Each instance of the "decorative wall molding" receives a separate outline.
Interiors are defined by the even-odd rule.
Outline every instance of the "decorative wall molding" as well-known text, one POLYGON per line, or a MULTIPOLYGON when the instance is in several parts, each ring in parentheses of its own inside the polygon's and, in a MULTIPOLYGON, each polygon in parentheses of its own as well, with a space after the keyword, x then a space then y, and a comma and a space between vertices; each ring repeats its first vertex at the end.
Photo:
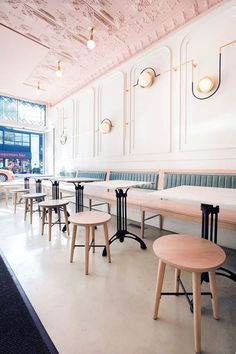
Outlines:
POLYGON ((123 72, 117 71, 103 80, 98 88, 98 108, 99 106, 98 123, 98 128, 102 120, 107 118, 111 120, 113 128, 109 134, 101 134, 97 128, 98 144, 98 155, 104 157, 112 157, 123 156, 125 153, 125 126, 124 122, 125 118, 125 108, 124 104, 125 86, 125 77, 123 72))
POLYGON ((131 87, 130 102, 131 109, 129 127, 129 153, 133 155, 157 155, 163 153, 169 153, 171 150, 171 98, 172 76, 171 68, 172 66, 172 54, 170 48, 164 46, 156 49, 141 57, 132 68, 130 74, 131 87), (158 73, 156 74, 171 70, 156 78, 153 85, 149 88, 144 89, 137 86, 133 86, 137 81, 139 74, 145 67, 151 67, 158 73))
POLYGON ((82 92, 76 100, 75 131, 75 157, 87 158, 91 158, 95 156, 95 91, 93 87, 90 88, 82 92))

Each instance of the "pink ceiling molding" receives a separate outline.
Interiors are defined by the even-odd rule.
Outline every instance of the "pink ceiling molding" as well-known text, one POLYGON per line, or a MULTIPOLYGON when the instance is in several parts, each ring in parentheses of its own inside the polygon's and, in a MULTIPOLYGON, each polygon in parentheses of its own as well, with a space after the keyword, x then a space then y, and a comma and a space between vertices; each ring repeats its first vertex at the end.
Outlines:
MULTIPOLYGON (((26 1, 14 0, 1 0, 0 7, 0 22, 37 43, 49 48, 48 52, 21 85, 35 85, 39 80, 46 90, 42 98, 46 103, 55 104, 108 71, 175 30, 200 14, 219 4, 222 0, 85 0, 30 0, 26 1), (93 51, 89 51, 86 46, 86 42, 88 35, 88 29, 91 25, 97 29, 95 35, 96 47, 93 51), (63 76, 59 84, 54 72, 57 60, 62 62, 63 76)), ((21 90, 20 96, 25 95, 21 90)))

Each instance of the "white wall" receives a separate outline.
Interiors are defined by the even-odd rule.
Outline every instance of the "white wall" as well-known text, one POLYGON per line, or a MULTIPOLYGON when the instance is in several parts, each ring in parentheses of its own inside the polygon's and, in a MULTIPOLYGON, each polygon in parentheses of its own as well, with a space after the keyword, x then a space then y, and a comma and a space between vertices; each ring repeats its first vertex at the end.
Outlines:
POLYGON ((210 99, 203 101, 195 99, 191 93, 191 64, 184 65, 175 72, 169 72, 158 77, 150 89, 132 88, 141 70, 148 66, 153 67, 158 74, 193 58, 197 65, 195 72, 195 82, 202 76, 211 75, 218 79, 218 58, 219 46, 236 39, 236 1, 230 1, 175 33, 117 68, 77 93, 52 108, 51 112, 56 126, 56 169, 58 170, 64 165, 68 168, 140 168, 144 169, 173 168, 236 168, 235 150, 236 146, 236 112, 235 87, 236 73, 235 69, 236 55, 236 44, 222 50, 222 83, 218 92, 210 99), (104 118, 110 118, 114 126, 111 133, 107 135, 101 135, 98 130, 99 124, 104 118), (62 131, 62 120, 64 110, 65 124, 68 140, 64 146, 60 145, 59 138, 62 131))
POLYGON ((60 170, 63 166, 67 169, 110 169, 115 168, 136 169, 185 168, 200 169, 223 168, 236 169, 236 97, 235 93, 236 71, 236 44, 222 49, 222 83, 220 89, 212 98, 201 101, 191 95, 191 64, 182 65, 177 71, 170 71, 159 76, 151 88, 143 89, 137 86, 133 87, 141 70, 149 66, 153 67, 159 74, 192 59, 197 65, 195 72, 195 83, 201 77, 208 75, 218 78, 218 60, 219 46, 236 39, 236 0, 233 0, 202 16, 187 26, 134 57, 51 109, 52 122, 56 127, 56 171, 60 170), (110 134, 102 135, 98 131, 99 123, 105 118, 109 118, 114 126, 110 134), (68 142, 63 146, 58 142, 62 129, 62 117, 64 110, 66 131, 68 135, 68 142))

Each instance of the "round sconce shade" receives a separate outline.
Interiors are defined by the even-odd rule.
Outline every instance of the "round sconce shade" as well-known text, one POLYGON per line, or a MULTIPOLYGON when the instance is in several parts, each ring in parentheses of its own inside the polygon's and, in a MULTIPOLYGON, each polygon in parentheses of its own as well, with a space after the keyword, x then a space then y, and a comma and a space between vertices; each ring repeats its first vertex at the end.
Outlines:
POLYGON ((101 133, 105 134, 109 133, 112 129, 112 122, 108 119, 104 119, 101 123, 99 129, 101 133))
POLYGON ((138 79, 138 83, 141 88, 144 88, 151 87, 154 81, 154 73, 150 71, 146 70, 147 71, 143 71, 140 75, 138 79))
POLYGON ((200 80, 197 87, 197 90, 202 93, 207 93, 209 92, 214 88, 215 84, 215 79, 211 77, 207 76, 200 79, 200 80))

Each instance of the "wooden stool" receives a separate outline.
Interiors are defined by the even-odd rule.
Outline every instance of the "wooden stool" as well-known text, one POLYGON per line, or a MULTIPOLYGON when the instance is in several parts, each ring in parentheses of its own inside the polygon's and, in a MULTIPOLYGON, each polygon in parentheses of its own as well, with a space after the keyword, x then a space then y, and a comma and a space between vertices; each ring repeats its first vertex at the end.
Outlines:
POLYGON ((61 229, 61 223, 62 225, 61 218, 61 209, 63 209, 67 234, 69 237, 69 225, 67 212, 67 208, 68 202, 59 199, 57 200, 49 200, 39 203, 39 207, 42 208, 43 213, 42 216, 42 228, 41 233, 43 236, 44 232, 44 226, 46 223, 46 213, 48 213, 48 229, 49 241, 51 241, 51 230, 53 225, 58 224, 59 226, 60 231, 61 229), (57 212, 58 216, 58 221, 57 221, 53 223, 52 220, 52 211, 54 210, 57 212))
POLYGON ((25 212, 24 219, 26 222, 27 211, 28 213, 28 207, 30 207, 30 224, 32 224, 33 214, 33 203, 34 201, 39 202, 45 199, 46 193, 30 193, 22 196, 25 200, 25 212))
POLYGON ((219 246, 209 241, 196 236, 186 235, 168 235, 160 238, 154 242, 153 247, 155 253, 159 259, 159 263, 156 287, 154 314, 153 318, 157 319, 166 264, 168 264, 176 268, 178 273, 182 270, 192 272, 193 292, 194 320, 194 330, 195 352, 200 354, 201 350, 201 273, 205 272, 209 272, 210 286, 212 297, 213 317, 218 320, 218 308, 216 290, 216 277, 215 270, 223 264, 226 258, 225 253, 219 246))
POLYGON ((12 195, 12 199, 14 211, 15 214, 16 212, 16 207, 18 199, 18 194, 25 193, 29 193, 30 191, 31 190, 27 189, 21 188, 23 189, 19 189, 11 190, 12 195))
POLYGON ((111 215, 103 212, 88 211, 77 213, 69 218, 69 220, 73 225, 73 229, 71 247, 70 261, 72 264, 74 253, 74 248, 79 246, 84 247, 84 245, 75 245, 76 236, 77 230, 77 226, 85 226, 85 274, 88 275, 89 265, 89 251, 92 244, 93 248, 93 252, 95 252, 95 247, 105 247, 102 245, 95 245, 95 226, 103 225, 106 247, 107 254, 109 263, 111 262, 110 249, 109 244, 108 231, 107 222, 111 219, 111 215), (90 236, 90 229, 91 228, 92 238, 91 245, 89 240, 90 236))

